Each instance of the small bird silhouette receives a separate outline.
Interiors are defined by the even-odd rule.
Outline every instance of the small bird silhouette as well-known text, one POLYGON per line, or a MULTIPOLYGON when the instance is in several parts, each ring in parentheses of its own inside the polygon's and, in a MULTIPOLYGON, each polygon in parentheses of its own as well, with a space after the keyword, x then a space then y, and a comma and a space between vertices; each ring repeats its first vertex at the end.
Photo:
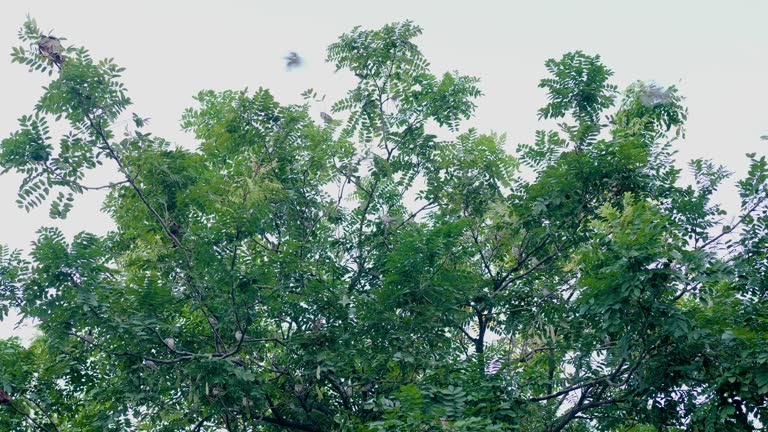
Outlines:
POLYGON ((37 43, 39 54, 53 62, 59 69, 65 57, 61 54, 65 51, 59 39, 52 36, 45 36, 41 35, 37 43))
POLYGON ((327 124, 333 122, 334 120, 330 115, 324 112, 321 112, 320 115, 321 119, 327 124))
POLYGON ((284 58, 286 61, 286 66, 289 71, 293 69, 294 68, 299 67, 302 65, 303 61, 301 57, 295 52, 291 52, 284 58))
POLYGON ((164 343, 169 349, 174 350, 175 348, 175 341, 174 339, 169 337, 163 340, 164 343))
POLYGON ((551 299, 558 299, 558 295, 551 291, 546 288, 542 288, 542 291, 541 291, 544 297, 551 299))
POLYGON ((10 404, 13 400, 11 396, 7 393, 0 387, 0 405, 10 404))
POLYGON ((252 337, 246 336, 239 330, 235 332, 235 336, 238 342, 242 341, 245 342, 250 342, 256 340, 252 337))

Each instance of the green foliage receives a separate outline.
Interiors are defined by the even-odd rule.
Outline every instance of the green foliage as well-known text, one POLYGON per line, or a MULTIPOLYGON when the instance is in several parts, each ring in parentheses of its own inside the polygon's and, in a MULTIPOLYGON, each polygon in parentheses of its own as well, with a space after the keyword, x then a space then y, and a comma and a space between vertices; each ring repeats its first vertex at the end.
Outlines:
POLYGON ((656 134, 663 134, 669 132, 674 127, 676 136, 683 135, 683 125, 687 117, 687 112, 682 103, 682 98, 678 95, 677 90, 674 86, 665 89, 657 85, 638 81, 628 87, 625 91, 621 109, 613 119, 613 123, 616 128, 616 132, 626 136, 650 134, 649 138, 654 139, 656 134))
POLYGON ((613 104, 617 87, 608 83, 608 80, 614 73, 601 63, 599 55, 591 56, 579 51, 564 54, 559 61, 552 59, 547 60, 545 64, 552 77, 540 80, 539 87, 547 90, 549 103, 539 110, 539 118, 552 119, 560 119, 569 115, 576 121, 576 125, 563 124, 563 129, 567 131, 572 141, 579 147, 599 133, 601 127, 600 118, 605 109, 610 108, 613 104))
POLYGON ((436 75, 414 41, 422 30, 408 21, 373 30, 354 29, 329 47, 327 60, 356 78, 355 86, 333 106, 334 118, 313 121, 317 93, 307 89, 303 105, 282 105, 267 89, 198 93, 180 123, 200 144, 186 150, 148 132, 147 121, 133 112, 115 62, 93 60, 86 49, 67 46, 29 20, 19 33, 23 46, 12 50, 12 60, 52 77, 33 112, 0 145, 0 167, 22 174, 18 204, 29 211, 50 201, 50 216, 62 219, 72 207, 74 196, 97 188, 110 190, 102 209, 113 218, 115 229, 102 237, 84 231, 70 239, 56 228, 41 228, 28 253, 0 248, 0 317, 14 307, 42 333, 27 348, 15 339, 0 340, 0 429, 11 431, 177 431, 181 430, 278 431, 741 431, 768 423, 768 226, 768 161, 751 153, 748 175, 738 182, 742 209, 730 218, 711 198, 730 172, 708 160, 691 161, 691 186, 679 186, 673 144, 684 135, 686 109, 676 89, 637 81, 619 95, 599 57, 576 52, 545 62, 550 76, 539 82, 550 98, 539 117, 560 120, 559 131, 537 131, 533 141, 508 154, 504 136, 462 128, 462 121, 473 117, 479 80, 453 71, 436 75), (101 164, 111 165, 122 179, 103 185, 83 185, 85 173, 101 164), (131 124, 120 138, 113 131, 125 123, 131 124), (530 179, 518 174, 520 166, 531 170, 530 179))

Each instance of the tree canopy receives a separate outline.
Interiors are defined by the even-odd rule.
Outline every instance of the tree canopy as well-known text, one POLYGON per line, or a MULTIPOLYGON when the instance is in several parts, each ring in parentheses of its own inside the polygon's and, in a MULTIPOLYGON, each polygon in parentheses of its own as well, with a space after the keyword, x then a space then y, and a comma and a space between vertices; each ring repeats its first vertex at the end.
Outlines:
POLYGON ((15 308, 38 324, 41 335, 25 347, 15 338, 0 340, 0 429, 10 431, 636 431, 751 431, 768 422, 768 163, 764 155, 749 154, 750 170, 738 183, 742 210, 730 216, 710 197, 730 172, 707 159, 690 161, 693 182, 686 186, 674 164, 674 142, 685 134, 686 107, 677 90, 639 81, 620 92, 599 56, 576 51, 545 62, 548 76, 539 82, 549 101, 537 114, 558 124, 508 153, 504 136, 464 128, 481 94, 479 79, 456 72, 435 74, 415 43, 422 29, 407 21, 372 30, 355 28, 328 47, 327 61, 355 76, 355 86, 318 122, 312 113, 319 94, 308 89, 303 105, 280 104, 268 90, 200 91, 180 124, 197 138, 197 148, 182 148, 150 133, 146 119, 129 111, 131 103, 114 60, 94 60, 86 49, 41 31, 31 19, 24 24, 11 60, 51 77, 32 113, 19 119, 19 128, 0 143, 1 170, 22 174, 17 204, 27 210, 46 205, 52 218, 65 218, 76 197, 95 189, 110 189, 102 207, 116 227, 105 236, 82 232, 69 239, 56 228, 41 228, 29 252, 0 248, 0 313, 15 308), (103 184, 84 184, 88 172, 101 164, 112 165, 122 180, 103 184))

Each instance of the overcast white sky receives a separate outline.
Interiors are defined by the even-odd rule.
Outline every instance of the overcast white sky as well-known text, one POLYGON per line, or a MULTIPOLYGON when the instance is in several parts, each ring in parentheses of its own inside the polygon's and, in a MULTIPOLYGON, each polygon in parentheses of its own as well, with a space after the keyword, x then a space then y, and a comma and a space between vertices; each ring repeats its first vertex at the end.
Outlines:
MULTIPOLYGON (((602 56, 605 63, 615 71, 614 82, 622 87, 638 79, 679 86, 690 110, 687 139, 679 144, 680 162, 699 157, 713 159, 739 174, 746 172, 745 152, 767 153, 768 144, 758 138, 768 132, 768 44, 768 2, 760 0, 624 1, 429 1, 425 0, 343 1, 145 1, 3 1, 0 10, 0 54, 19 44, 15 34, 29 13, 45 31, 69 38, 69 43, 87 46, 95 57, 112 57, 127 69, 124 80, 135 105, 131 110, 151 119, 152 132, 185 146, 194 146, 193 137, 183 134, 177 125, 183 109, 193 104, 191 97, 202 89, 270 88, 281 102, 300 102, 299 94, 310 86, 334 101, 353 81, 324 62, 326 46, 356 25, 371 29, 393 21, 412 19, 425 30, 418 42, 436 73, 454 69, 480 77, 485 96, 480 100, 476 118, 468 125, 508 134, 510 150, 519 142, 530 142, 537 127, 536 110, 544 104, 545 94, 536 84, 545 75, 544 60, 577 49, 602 56), (282 57, 294 50, 306 60, 301 70, 286 72, 282 57)), ((102 196, 81 197, 66 222, 50 221, 44 208, 28 214, 14 205, 18 179, 7 175, 0 180, 0 243, 27 250, 37 228, 44 225, 61 227, 69 235, 84 229, 101 233, 110 227, 109 221, 98 211, 102 196)), ((16 129, 16 118, 31 111, 48 77, 31 73, 5 56, 0 59, 0 140, 16 129)), ((718 197, 731 209, 738 203, 734 188, 726 188, 718 197)), ((12 331, 12 321, 0 322, 0 338, 13 334, 29 335, 29 331, 12 331)))

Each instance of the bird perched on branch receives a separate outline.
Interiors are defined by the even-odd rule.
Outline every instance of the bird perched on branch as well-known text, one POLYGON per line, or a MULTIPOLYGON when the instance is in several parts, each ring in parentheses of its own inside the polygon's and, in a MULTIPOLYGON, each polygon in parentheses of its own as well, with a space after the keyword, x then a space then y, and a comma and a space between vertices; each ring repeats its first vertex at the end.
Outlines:
POLYGON ((10 395, 1 388, 0 389, 0 405, 4 405, 12 403, 12 399, 10 395))
POLYGON ((541 291, 544 297, 547 298, 555 300, 559 299, 559 297, 555 293, 551 291, 546 288, 542 288, 542 291, 541 291))
POLYGON ((239 330, 235 332, 235 336, 238 342, 250 342, 255 341, 255 338, 244 335, 241 331, 240 332, 239 330))
POLYGON ((60 69, 61 65, 65 58, 63 55, 64 49, 59 39, 55 37, 41 35, 37 43, 38 50, 40 55, 54 63, 60 69))
POLYGON ((322 317, 318 317, 312 324, 312 331, 315 332, 322 330, 325 325, 325 319, 322 317))
POLYGON ((295 52, 290 52, 288 56, 284 57, 286 61, 286 66, 289 71, 293 69, 294 68, 301 66, 303 61, 301 57, 295 52))
POLYGON ((320 115, 321 118, 327 125, 335 120, 328 114, 324 112, 321 112, 320 115))
POLYGON ((169 337, 170 338, 167 338, 163 339, 164 344, 170 349, 173 350, 175 350, 175 341, 174 339, 169 337))

